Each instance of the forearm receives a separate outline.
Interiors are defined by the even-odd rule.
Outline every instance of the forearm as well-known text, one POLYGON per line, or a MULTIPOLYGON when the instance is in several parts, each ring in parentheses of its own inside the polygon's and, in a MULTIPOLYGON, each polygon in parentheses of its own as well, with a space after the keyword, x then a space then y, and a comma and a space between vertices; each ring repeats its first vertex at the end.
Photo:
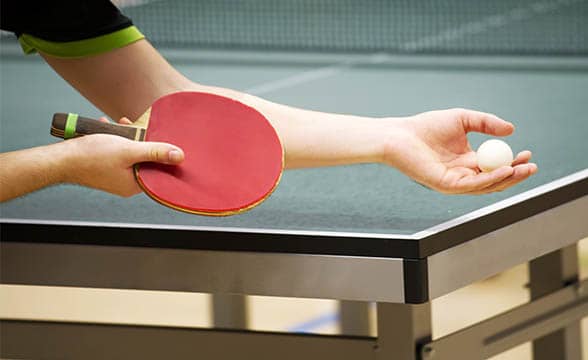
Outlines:
POLYGON ((67 150, 67 144, 63 143, 57 143, 57 144, 4 153, 0 153, 0 201, 6 201, 48 186, 65 181, 69 154, 67 150))
POLYGON ((285 162, 286 168, 295 168, 342 165, 348 164, 382 162, 383 160, 385 143, 394 124, 394 119, 378 119, 356 116, 321 112, 301 109, 271 102, 255 96, 228 89, 203 86, 197 86, 198 90, 216 93, 233 98, 253 107, 265 115, 272 124, 280 136, 285 150, 285 162))
POLYGON ((265 115, 277 131, 285 150, 285 164, 287 168, 310 167, 381 161, 385 132, 383 128, 390 126, 390 120, 377 120, 353 116, 324 113, 300 109, 270 102, 266 100, 234 90, 199 84, 189 80, 176 70, 146 41, 143 40, 101 55, 78 59, 61 59, 43 55, 47 62, 66 80, 100 109, 111 117, 116 119, 125 116, 132 120, 138 118, 151 104, 157 98, 176 91, 189 90, 217 93, 240 101, 253 107, 265 115))
POLYGON ((259 99, 257 109, 268 117, 276 128, 279 134, 283 134, 283 140, 285 151, 285 162, 287 168, 296 168, 382 162, 387 130, 391 125, 390 119, 377 119, 346 115, 325 113, 294 108, 259 99))

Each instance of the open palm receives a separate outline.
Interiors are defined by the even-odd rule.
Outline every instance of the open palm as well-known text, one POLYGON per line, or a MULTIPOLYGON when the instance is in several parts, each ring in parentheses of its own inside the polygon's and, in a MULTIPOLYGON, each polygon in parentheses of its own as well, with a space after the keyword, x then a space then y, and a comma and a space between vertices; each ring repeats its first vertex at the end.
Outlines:
POLYGON ((511 166, 505 166, 490 172, 482 172, 478 168, 475 151, 471 148, 466 134, 473 131, 495 136, 509 136, 514 130, 514 125, 490 114, 462 109, 451 109, 424 113, 400 120, 398 130, 391 136, 386 148, 385 161, 420 183, 440 192, 452 194, 481 194, 504 190, 527 178, 537 171, 537 165, 530 163, 531 151, 522 151, 515 158, 511 166))

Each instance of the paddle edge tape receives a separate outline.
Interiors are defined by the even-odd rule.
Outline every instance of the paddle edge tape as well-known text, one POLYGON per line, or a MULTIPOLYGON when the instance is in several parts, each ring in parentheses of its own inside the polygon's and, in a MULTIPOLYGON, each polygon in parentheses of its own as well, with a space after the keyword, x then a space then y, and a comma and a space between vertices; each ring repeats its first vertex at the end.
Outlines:
POLYGON ((248 204, 241 208, 231 209, 222 211, 208 210, 203 209, 199 210, 183 208, 174 204, 168 202, 160 198, 156 195, 149 191, 142 181, 139 175, 139 170, 140 164, 136 164, 134 167, 134 174, 137 182, 145 194, 155 201, 167 207, 183 212, 197 215, 221 217, 224 216, 228 216, 240 214, 252 209, 257 206, 270 197, 280 183, 284 168, 284 152, 282 146, 282 169, 272 188, 267 193, 267 194, 255 202, 248 204))
MULTIPOLYGON (((182 212, 199 215, 220 217, 241 214, 257 206, 271 196, 279 184, 283 174, 285 163, 285 154, 283 145, 280 137, 274 126, 271 123, 261 112, 254 108, 237 100, 213 93, 186 91, 189 93, 197 93, 208 94, 226 98, 247 107, 260 114, 266 121, 269 126, 273 131, 280 146, 281 154, 281 170, 271 189, 261 198, 254 202, 246 205, 241 208, 232 209, 221 211, 201 209, 202 210, 189 209, 178 206, 158 197, 158 196, 152 193, 142 181, 139 173, 140 169, 140 163, 134 165, 134 175, 137 182, 145 194, 155 201, 165 206, 182 212)), ((150 115, 150 108, 147 113, 142 115, 141 117, 148 122, 150 115)), ((184 92, 176 92, 162 96, 161 98, 177 94, 184 92)), ((146 128, 147 123, 143 124, 146 128)))

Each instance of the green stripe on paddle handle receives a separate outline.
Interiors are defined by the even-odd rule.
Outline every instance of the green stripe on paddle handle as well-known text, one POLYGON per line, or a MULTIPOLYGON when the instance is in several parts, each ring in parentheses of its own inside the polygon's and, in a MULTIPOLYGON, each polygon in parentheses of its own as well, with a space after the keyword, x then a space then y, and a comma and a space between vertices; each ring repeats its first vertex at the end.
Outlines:
MULTIPOLYGON (((143 140, 144 136, 144 129, 131 126, 126 126, 103 122, 95 119, 78 116, 73 131, 73 137, 95 134, 109 134, 121 136, 133 140, 143 140)), ((64 138, 66 126, 68 128, 68 118, 72 118, 66 113, 56 113, 53 117, 51 129, 51 135, 61 138, 64 138)))

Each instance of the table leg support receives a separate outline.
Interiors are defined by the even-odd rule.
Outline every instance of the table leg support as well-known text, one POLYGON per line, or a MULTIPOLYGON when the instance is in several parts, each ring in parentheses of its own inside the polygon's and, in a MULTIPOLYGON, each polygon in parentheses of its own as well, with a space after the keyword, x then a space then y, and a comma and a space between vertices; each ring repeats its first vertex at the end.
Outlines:
POLYGON ((416 305, 407 304, 377 303, 377 330, 378 328, 376 359, 381 360, 416 360, 421 359, 420 355, 420 347, 424 344, 429 343, 432 339, 431 312, 430 302, 416 305))
POLYGON ((369 302, 353 301, 339 301, 340 327, 341 334, 346 335, 368 336, 370 332, 369 312, 370 304, 369 302))
MULTIPOLYGON (((574 244, 560 250, 550 253, 529 262, 529 276, 531 300, 536 299, 562 288, 572 283, 578 282, 579 278, 578 271, 579 271, 578 260, 577 244, 574 244)), ((542 337, 533 341, 533 360, 549 360, 553 359, 572 360, 582 360, 581 332, 580 321, 571 324, 564 328, 542 337)))
POLYGON ((219 329, 247 329, 246 296, 241 295, 221 294, 214 294, 212 297, 212 301, 213 327, 219 329))

